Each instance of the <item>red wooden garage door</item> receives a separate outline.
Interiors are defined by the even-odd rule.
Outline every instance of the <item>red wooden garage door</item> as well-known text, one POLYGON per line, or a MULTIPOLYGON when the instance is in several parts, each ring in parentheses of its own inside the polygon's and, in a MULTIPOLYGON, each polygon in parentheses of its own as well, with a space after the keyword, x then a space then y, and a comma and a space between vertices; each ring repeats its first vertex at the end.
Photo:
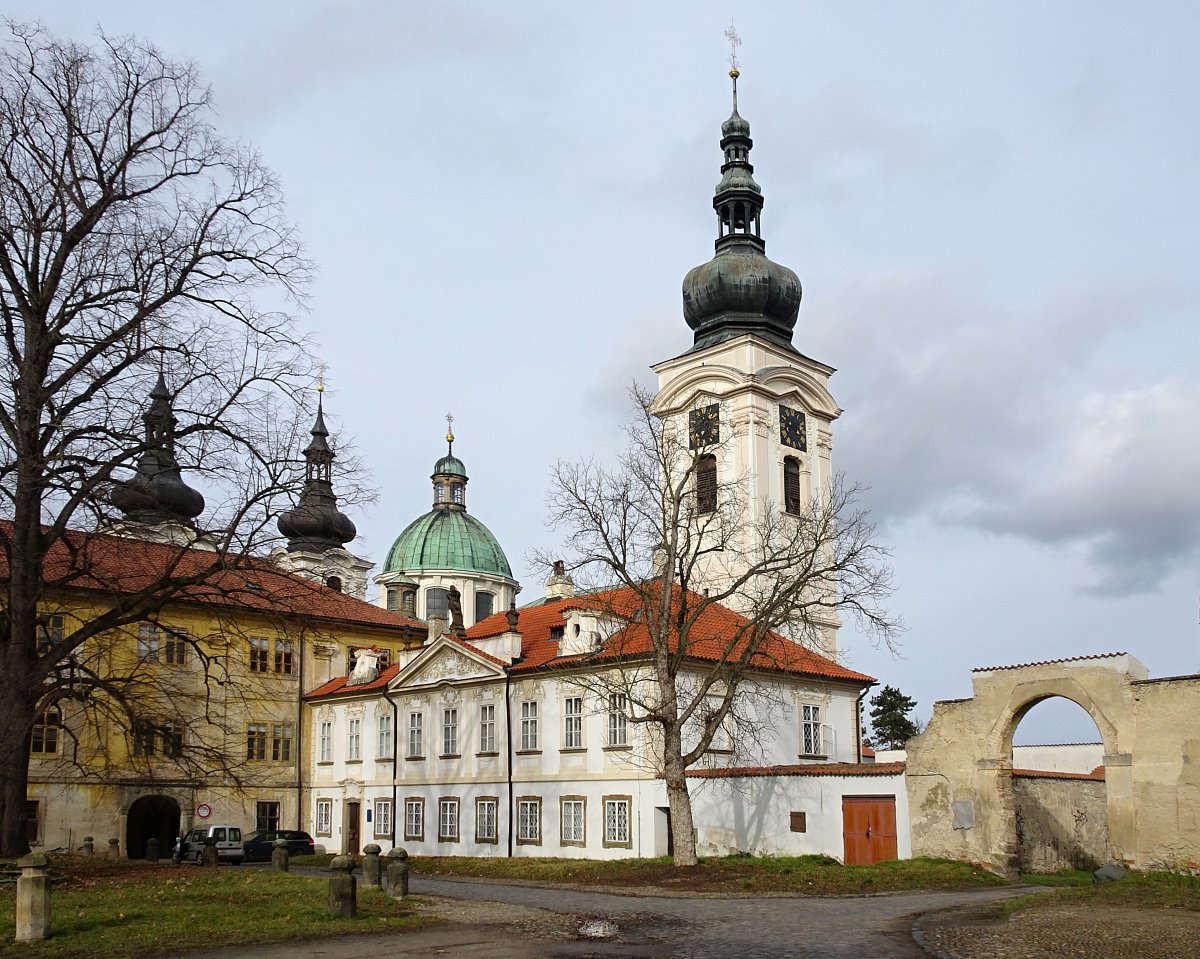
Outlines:
POLYGON ((870 797, 843 797, 844 861, 846 865, 862 865, 897 858, 896 810, 894 796, 874 796, 870 797))

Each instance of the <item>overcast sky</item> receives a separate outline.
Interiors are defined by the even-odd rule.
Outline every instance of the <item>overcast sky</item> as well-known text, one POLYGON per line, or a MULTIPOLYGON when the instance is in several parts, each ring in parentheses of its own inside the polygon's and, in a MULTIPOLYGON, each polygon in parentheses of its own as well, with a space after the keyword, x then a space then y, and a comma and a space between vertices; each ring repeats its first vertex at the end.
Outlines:
MULTIPOLYGON (((551 464, 619 450, 627 384, 691 345, 679 298, 684 272, 712 256, 720 124, 730 111, 724 31, 734 14, 741 37, 740 111, 751 124, 768 256, 797 270, 805 289, 794 345, 838 369, 831 389, 845 413, 834 425, 834 466, 871 487, 868 500, 895 560, 894 608, 909 625, 898 660, 844 629, 846 661, 917 698, 922 719, 936 699, 969 695, 970 668, 1124 649, 1162 676, 1200 671, 1200 442, 1200 269, 1200 56, 1200 6, 1188 2, 624 3, 178 2, 8 0, 6 12, 83 41, 103 30, 146 36, 173 57, 194 59, 216 91, 221 132, 255 142, 280 177, 319 273, 302 322, 330 366, 326 411, 371 468, 379 500, 353 515, 362 536, 351 548, 381 563, 393 538, 432 502, 428 478, 450 413, 470 478, 467 507, 497 534, 530 601, 542 592, 524 554, 554 540, 541 521, 551 464)), ((1041 742, 1096 737, 1058 711, 1040 719, 1041 742)))

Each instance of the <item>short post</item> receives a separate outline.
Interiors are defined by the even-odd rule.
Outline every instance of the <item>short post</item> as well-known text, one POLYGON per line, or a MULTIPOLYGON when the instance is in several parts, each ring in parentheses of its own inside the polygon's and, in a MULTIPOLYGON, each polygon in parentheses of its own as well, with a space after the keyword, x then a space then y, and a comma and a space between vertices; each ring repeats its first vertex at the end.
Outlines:
POLYGON ((386 873, 388 894, 395 898, 403 898, 409 895, 409 875, 410 869, 407 850, 401 847, 393 847, 386 856, 387 862, 386 873))
POLYGON ((355 918, 357 910, 357 881, 353 874, 355 863, 353 856, 339 855, 331 861, 330 868, 333 873, 329 881, 328 905, 331 915, 347 918, 355 918))
POLYGON ((212 835, 204 837, 200 864, 205 867, 216 867, 219 862, 218 851, 216 845, 216 840, 212 835))
POLYGON ((111 838, 108 842, 108 856, 111 858, 119 858, 119 839, 115 838, 111 838))
POLYGON ((363 852, 362 866, 363 878, 363 887, 379 888, 381 884, 381 864, 380 857, 381 847, 377 844, 372 843, 365 846, 363 852))
POLYGON ((279 838, 273 842, 271 860, 273 869, 286 872, 289 871, 290 861, 290 855, 287 839, 279 838))
POLYGON ((50 862, 45 854, 35 853, 19 859, 16 864, 22 871, 17 881, 16 910, 16 941, 26 941, 45 939, 49 935, 51 910, 51 883, 47 868, 50 862))
POLYGON ((145 858, 147 862, 156 863, 160 860, 160 851, 159 840, 155 837, 151 837, 146 840, 145 858))
POLYGON ((86 857, 92 857, 94 854, 94 837, 90 836, 85 836, 81 848, 81 854, 86 857))

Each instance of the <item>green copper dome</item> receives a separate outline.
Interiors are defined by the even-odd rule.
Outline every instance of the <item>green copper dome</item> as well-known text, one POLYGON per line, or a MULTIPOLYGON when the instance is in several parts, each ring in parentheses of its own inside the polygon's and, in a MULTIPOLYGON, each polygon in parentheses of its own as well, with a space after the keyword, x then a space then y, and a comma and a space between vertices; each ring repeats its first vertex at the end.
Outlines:
POLYGON ((484 524, 462 510, 435 509, 412 522, 396 539, 387 557, 384 568, 385 573, 426 569, 448 569, 488 573, 512 579, 511 567, 497 540, 484 524))
POLYGON ((437 461, 435 465, 433 475, 452 475, 467 478, 467 475, 464 463, 456 457, 448 454, 437 461))

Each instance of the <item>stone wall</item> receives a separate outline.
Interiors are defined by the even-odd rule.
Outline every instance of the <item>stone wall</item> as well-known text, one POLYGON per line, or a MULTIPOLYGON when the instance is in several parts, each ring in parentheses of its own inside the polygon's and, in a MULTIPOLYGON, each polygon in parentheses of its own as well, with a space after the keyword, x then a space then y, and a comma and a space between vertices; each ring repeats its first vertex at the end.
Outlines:
POLYGON ((1012 780, 1021 871, 1040 872, 1056 872, 1065 868, 1094 869, 1106 860, 1108 842, 1106 788, 1104 780, 1045 776, 1015 775, 1012 780))

